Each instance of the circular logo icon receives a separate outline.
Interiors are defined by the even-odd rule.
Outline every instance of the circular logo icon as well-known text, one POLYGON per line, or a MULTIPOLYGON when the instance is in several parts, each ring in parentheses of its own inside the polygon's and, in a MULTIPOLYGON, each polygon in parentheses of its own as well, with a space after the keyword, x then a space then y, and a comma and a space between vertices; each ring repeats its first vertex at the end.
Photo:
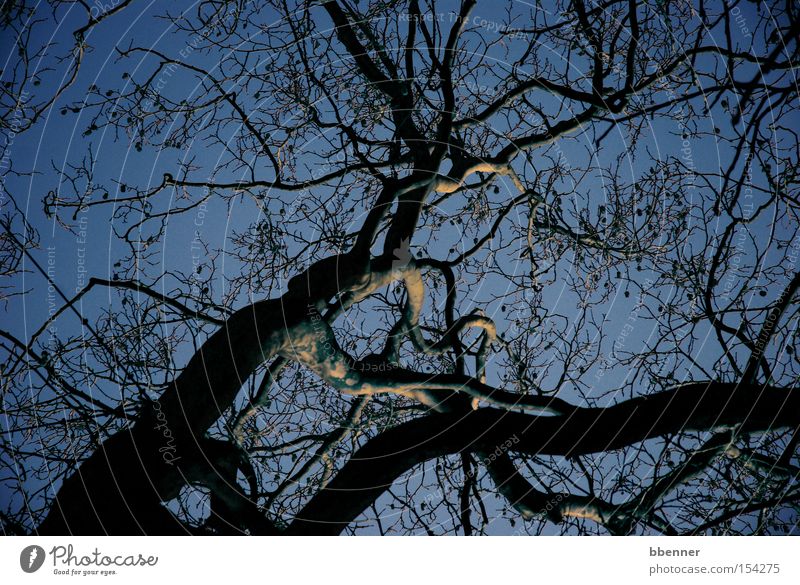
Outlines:
POLYGON ((43 548, 37 545, 30 545, 23 549, 20 555, 20 565, 23 571, 27 573, 33 573, 40 569, 45 560, 45 552, 43 548))

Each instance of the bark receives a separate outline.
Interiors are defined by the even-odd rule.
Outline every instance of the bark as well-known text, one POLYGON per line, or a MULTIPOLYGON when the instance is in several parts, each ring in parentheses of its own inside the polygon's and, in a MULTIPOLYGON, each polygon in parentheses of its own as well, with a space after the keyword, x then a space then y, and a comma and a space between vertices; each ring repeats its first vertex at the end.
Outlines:
POLYGON ((170 534, 186 531, 159 503, 176 497, 181 487, 191 482, 204 482, 210 473, 205 432, 231 404, 247 378, 283 346, 291 329, 304 319, 307 302, 301 299, 284 298, 255 303, 235 313, 220 330, 213 334, 193 357, 183 371, 154 404, 146 405, 131 426, 106 440, 59 489, 51 510, 36 531, 41 534, 170 534))
POLYGON ((800 426, 800 390, 709 382, 689 384, 650 396, 634 398, 606 408, 580 408, 571 414, 560 416, 538 416, 486 408, 466 414, 434 414, 406 423, 380 435, 362 447, 331 482, 312 499, 287 530, 287 534, 338 534, 404 473, 420 463, 443 456, 466 451, 505 452, 512 451, 532 455, 574 456, 618 449, 644 440, 678 432, 716 430, 731 428, 742 434, 800 426))

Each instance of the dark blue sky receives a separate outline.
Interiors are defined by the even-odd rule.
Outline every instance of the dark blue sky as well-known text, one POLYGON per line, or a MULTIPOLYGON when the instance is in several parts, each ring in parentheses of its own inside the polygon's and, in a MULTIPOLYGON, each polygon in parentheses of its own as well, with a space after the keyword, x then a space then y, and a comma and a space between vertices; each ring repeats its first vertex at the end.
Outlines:
MULTIPOLYGON (((233 237, 268 218, 272 225, 287 223, 296 234, 311 238, 319 228, 313 216, 301 221, 305 194, 273 192, 260 203, 244 195, 225 200, 196 188, 186 193, 167 189, 154 200, 156 210, 193 206, 189 211, 169 218, 142 271, 131 271, 127 249, 116 236, 137 223, 135 213, 122 219, 114 205, 99 205, 77 215, 62 212, 47 218, 41 200, 52 190, 70 199, 88 184, 65 182, 59 174, 86 163, 93 169, 91 201, 122 201, 136 188, 144 190, 159 186, 165 173, 176 175, 179 164, 192 161, 195 180, 240 180, 248 178, 222 167, 229 157, 202 132, 178 147, 161 149, 106 127, 86 134, 96 110, 80 103, 96 101, 88 89, 96 85, 100 91, 124 92, 153 73, 157 58, 136 54, 123 59, 118 52, 134 44, 157 49, 216 76, 220 55, 192 50, 194 37, 155 17, 165 11, 178 15, 184 4, 135 3, 92 30, 86 40, 93 47, 83 62, 76 82, 30 130, 7 139, 14 170, 31 172, 31 176, 6 176, 4 187, 39 234, 39 247, 30 251, 65 295, 74 296, 92 276, 108 279, 137 276, 168 295, 180 284, 169 274, 194 274, 198 287, 210 286, 213 301, 236 309, 251 299, 278 294, 267 287, 231 293, 230 281, 248 268, 231 255, 233 237)), ((601 405, 629 397, 634 388, 627 385, 639 375, 634 365, 618 363, 626 352, 636 353, 659 336, 657 321, 649 318, 664 304, 682 301, 684 293, 658 279, 677 257, 622 264, 599 281, 610 293, 587 313, 582 311, 575 284, 587 266, 569 253, 546 278, 542 297, 533 304, 530 292, 516 291, 517 281, 500 275, 525 275, 531 268, 524 240, 514 234, 528 225, 527 207, 518 207, 481 259, 494 270, 467 276, 458 308, 462 315, 477 307, 495 320, 499 331, 512 338, 527 329, 527 345, 538 353, 534 359, 543 373, 537 381, 547 389, 580 371, 581 384, 566 384, 560 396, 570 400, 590 399, 601 405), (585 343, 596 360, 589 363, 560 363, 559 344, 585 343), (537 330, 537 315, 546 317, 537 330)), ((707 116, 694 116, 691 129, 708 135, 683 138, 686 128, 680 117, 652 120, 632 150, 623 129, 613 129, 598 151, 594 126, 575 133, 546 153, 572 169, 589 168, 579 187, 573 187, 568 178, 556 183, 565 208, 587 209, 591 218, 601 215, 613 189, 607 171, 618 166, 617 178, 630 185, 649 177, 654 163, 674 157, 700 171, 716 171, 732 157, 730 147, 714 137, 714 128, 731 129, 730 117, 718 102, 707 116)), ((28 339, 61 301, 26 257, 25 270, 14 284, 26 294, 7 300, 3 325, 19 339, 28 339)), ((58 25, 39 27, 36 42, 51 40, 56 44, 34 67, 52 68, 30 92, 36 95, 53 90, 65 66, 53 57, 72 42, 71 32, 84 22, 76 7, 58 10, 58 25)), ((412 252, 441 259, 452 258, 470 247, 478 231, 445 222, 434 230, 430 217, 412 241, 412 252)), ((662 372, 678 382, 700 378, 723 354, 709 325, 698 325, 690 349, 692 360, 664 361, 662 372)), ((756 260, 754 250, 773 231, 791 241, 793 225, 772 225, 767 213, 748 227, 738 263, 743 274, 758 261, 785 265, 787 250, 772 250, 756 260)), ((209 90, 200 74, 177 71, 162 72, 158 89, 170 100, 194 99, 209 90)), ((122 300, 118 291, 103 287, 84 297, 77 309, 91 322, 122 300)), ((688 223, 701 222, 696 237, 680 242, 686 258, 712 246, 706 237, 722 234, 727 221, 720 215, 716 225, 706 225, 703 216, 689 216, 688 223)), ((505 16, 505 5, 480 2, 472 19, 478 34, 493 38, 505 16)), ((336 208, 341 194, 331 185, 317 190, 311 199, 327 200, 333 214, 341 213, 345 231, 356 231, 366 210, 336 208)), ((40 350, 56 338, 90 335, 74 314, 67 313, 55 321, 51 335, 40 338, 40 350)), ((690 203, 707 206, 716 185, 696 184, 687 191, 685 183, 674 187, 690 203)), ((310 173, 325 166, 316 155, 318 137, 310 136, 297 160, 310 173)), ((731 282, 732 292, 749 285, 754 303, 765 303, 781 293, 772 286, 762 298, 755 283, 737 275, 731 282)), ((246 88, 235 88, 254 112, 269 112, 273 106, 270 95, 253 95, 246 88)), ((173 366, 179 368, 195 349, 190 339, 171 347, 173 366)), ((500 180, 489 204, 499 204, 518 194, 509 180, 500 180)), ((123 390, 101 380, 96 388, 83 389, 106 401, 118 397, 123 390)), ((465 201, 449 199, 437 210, 445 218, 463 209, 465 201)), ((488 383, 502 386, 506 369, 490 361, 488 383)), ((356 313, 349 325, 370 332, 380 324, 356 313)), ((518 171, 528 173, 544 162, 535 156, 517 161, 518 171)), ((9 36, 0 40, 0 54, 9 55, 5 72, 14 57, 9 36)), ((756 21, 755 7, 744 2, 740 9, 746 22, 756 21)), ((301 252, 300 239, 290 235, 284 240, 289 252, 301 252)), ((514 532, 505 519, 492 523, 492 533, 514 532)), ((279 66, 288 56, 277 51, 260 57, 279 66)), ((321 9, 313 11, 319 28, 325 31, 328 21, 321 9)), ((270 35, 270 13, 263 12, 263 35, 270 35)), ((675 243, 666 231, 658 241, 666 247, 675 243)), ((763 174, 754 165, 752 182, 763 183, 763 174)), ((525 11, 524 3, 509 3, 512 13, 525 11)), ((482 91, 492 93, 495 81, 488 77, 482 91)), ((453 9, 451 2, 439 8, 446 19, 453 9)), ((356 348, 359 353, 377 349, 364 342, 356 348)), ((287 126, 300 113, 283 112, 287 126)), ((155 233, 149 225, 141 233, 143 241, 155 233)), ((646 380, 636 379, 638 391, 647 391, 646 380)), ((166 336, 174 326, 165 320, 162 330, 166 336)), ((670 193, 657 203, 667 209, 670 193)), ((0 491, 0 507, 5 507, 6 491, 0 491)), ((739 29, 743 46, 748 32, 739 29)), ((35 434, 24 439, 36 444, 35 434)), ((670 97, 667 85, 661 97, 670 97)))

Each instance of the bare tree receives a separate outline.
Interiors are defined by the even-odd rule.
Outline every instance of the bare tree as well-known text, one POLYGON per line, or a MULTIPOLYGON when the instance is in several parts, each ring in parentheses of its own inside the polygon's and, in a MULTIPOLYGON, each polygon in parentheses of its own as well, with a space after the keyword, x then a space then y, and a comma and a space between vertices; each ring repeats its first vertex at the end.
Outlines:
POLYGON ((3 96, 19 95, 47 64, 62 80, 25 112, 27 134, 58 115, 82 130, 81 139, 39 179, 50 183, 38 214, 23 210, 10 182, 4 187, 19 211, 4 224, 3 259, 8 314, 31 292, 18 283, 25 269, 54 295, 54 307, 21 337, 12 326, 3 331, 2 524, 8 533, 145 534, 531 533, 781 533, 797 524, 800 415, 798 320, 798 7, 791 2, 556 1, 536 4, 398 1, 206 1, 154 15, 134 2, 90 7, 76 50, 101 36, 122 6, 133 23, 105 60, 52 59, 27 36, 34 9, 5 7, 7 24, 18 37, 18 79, 3 96), (73 295, 49 275, 37 231, 51 218, 63 232, 80 235, 86 218, 111 225, 109 274, 94 273, 73 295))

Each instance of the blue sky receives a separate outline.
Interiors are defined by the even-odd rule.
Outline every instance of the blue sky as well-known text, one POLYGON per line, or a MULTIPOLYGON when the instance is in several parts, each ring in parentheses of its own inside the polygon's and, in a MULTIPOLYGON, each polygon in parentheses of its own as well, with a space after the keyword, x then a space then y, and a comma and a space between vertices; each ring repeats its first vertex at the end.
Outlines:
MULTIPOLYGON (((43 214, 42 198, 52 190, 70 197, 88 185, 60 181, 59 172, 88 161, 94 173, 92 201, 125 199, 135 185, 142 189, 159 186, 165 173, 177 174, 178 164, 192 160, 195 179, 241 180, 220 166, 227 155, 198 134, 197 139, 175 148, 157 149, 134 136, 118 135, 106 127, 86 135, 94 110, 80 107, 92 85, 103 91, 122 91, 151 74, 157 59, 135 55, 121 61, 116 50, 127 48, 133 39, 138 45, 155 48, 214 74, 220 60, 216 54, 190 50, 193 39, 152 18, 166 9, 153 2, 132 5, 91 32, 87 40, 94 47, 82 64, 78 80, 33 128, 14 137, 10 149, 15 171, 34 171, 31 176, 5 178, 5 187, 40 235, 39 248, 29 251, 44 268, 52 267, 52 280, 65 295, 71 296, 87 283, 87 275, 111 279, 121 274, 129 251, 116 236, 136 223, 135 213, 122 220, 113 205, 98 205, 81 214, 58 214, 70 229, 43 214)), ((682 293, 657 282, 662 265, 645 259, 639 271, 634 261, 616 266, 599 283, 608 283, 609 296, 589 313, 606 335, 601 343, 583 314, 571 280, 586 267, 569 254, 559 262, 559 271, 543 277, 549 281, 540 298, 524 292, 506 296, 518 281, 498 276, 501 270, 516 278, 531 271, 523 240, 513 238, 513 229, 527 226, 527 208, 520 207, 508 216, 508 224, 480 261, 498 270, 468 274, 459 309, 462 315, 479 306, 497 322, 499 331, 514 336, 518 319, 543 373, 537 381, 545 388, 585 367, 580 384, 566 384, 563 397, 611 402, 630 396, 633 367, 605 367, 601 359, 587 365, 559 363, 559 346, 572 340, 598 344, 590 353, 611 362, 655 339, 659 329, 647 314, 682 293), (533 314, 546 316, 540 330, 531 327, 533 314)), ((244 290, 231 299, 229 279, 241 273, 243 265, 230 255, 232 236, 267 218, 275 227, 305 211, 301 193, 271 193, 261 205, 244 196, 223 200, 194 188, 186 199, 175 189, 160 194, 154 204, 165 210, 192 204, 190 212, 170 217, 140 276, 145 281, 161 274, 157 288, 168 295, 177 284, 169 273, 194 274, 198 288, 209 286, 213 300, 235 307, 274 290, 244 290)), ((714 128, 731 125, 720 104, 706 116, 694 120, 708 136, 685 139, 682 120, 654 120, 633 150, 628 150, 629 136, 614 130, 597 151, 592 129, 574 134, 547 153, 574 168, 593 168, 576 190, 567 180, 555 185, 563 192, 563 206, 587 210, 593 219, 603 212, 611 187, 604 172, 620 161, 620 177, 633 184, 647 177, 653 160, 675 157, 700 170, 714 170, 731 157, 727 146, 713 137, 714 128)), ((16 286, 27 293, 8 301, 3 324, 20 339, 27 339, 46 319, 53 307, 53 291, 27 260, 16 286)), ((481 232, 445 222, 441 229, 420 228, 412 243, 412 251, 442 259, 460 254, 481 232)), ((699 327, 694 349, 697 366, 665 362, 662 369, 678 381, 702 375, 699 367, 710 367, 722 356, 709 327, 699 327)), ((161 72, 160 92, 169 99, 200 96, 208 90, 195 75, 177 71, 161 72)), ((344 229, 356 230, 365 210, 345 205, 334 187, 313 193, 343 218, 344 229)), ((115 290, 103 287, 83 299, 78 310, 91 321, 122 300, 115 290)), ((75 11, 59 10, 58 25, 50 28, 53 40, 66 47, 72 30, 83 23, 75 11)), ((766 216, 748 228, 754 239, 743 242, 741 268, 752 266, 754 245, 773 228, 766 216)), ((478 3, 473 22, 488 36, 496 34, 491 25, 505 18, 494 4, 478 3)), ((74 315, 66 314, 56 321, 53 333, 60 337, 90 335, 74 315)), ((318 137, 311 136, 298 160, 312 173, 325 164, 315 155, 318 137)), ((687 202, 708 202, 712 186, 674 185, 687 202)), ((189 339, 171 348, 173 367, 181 367, 195 346, 189 339)), ((489 204, 498 205, 517 193, 511 182, 500 180, 489 204)), ((372 331, 379 325, 366 313, 354 313, 346 326, 372 331)), ((87 390, 106 400, 116 398, 125 390, 103 382, 87 390)), ((270 95, 253 95, 239 89, 257 113, 272 107, 270 95)), ((318 227, 313 217, 292 226, 299 236, 312 235, 318 227)), ((437 210, 444 218, 463 209, 464 201, 450 199, 437 210)), ((708 242, 691 238, 681 243, 687 256, 694 254, 708 242)), ((489 364, 489 383, 502 385, 504 369, 489 364)), ((59 76, 50 74, 31 92, 48 92, 59 76)), ((770 250, 766 261, 780 264, 787 251, 770 250)), ((514 532, 504 519, 494 521, 493 532, 514 532)), ((792 225, 776 225, 776 232, 791 240, 792 225)), ((300 250, 299 237, 286 237, 287 250, 300 250)), ((776 298, 780 291, 770 289, 765 300, 753 291, 754 303, 776 298)), ((287 57, 278 52, 260 61, 278 63, 287 57)), ((751 4, 740 7, 748 20, 756 19, 751 4)), ((708 231, 719 234, 725 227, 724 217, 708 231)), ((0 43, 0 54, 10 54, 8 37, 0 43)), ((530 162, 518 161, 519 169, 543 162, 535 157, 530 162)), ((363 342, 355 349, 360 353, 376 349, 363 342)), ((324 30, 327 19, 317 10, 318 25, 324 30)), ((56 66, 46 55, 38 67, 56 66)), ((671 234, 663 233, 661 242, 672 245, 671 234)), ((148 226, 142 233, 142 240, 155 233, 148 226)), ((451 14, 451 3, 441 7, 442 14, 451 14)), ((689 224, 706 221, 701 217, 689 217, 689 224)), ((286 125, 292 122, 292 112, 284 112, 286 125)), ((747 280, 735 278, 734 291, 747 280)), ((169 11, 177 14, 180 5, 170 4, 169 11)), ((173 324, 162 323, 165 336, 173 324)), ((263 14, 264 24, 270 25, 270 14, 263 14)), ((646 391, 642 379, 635 390, 646 391)), ((753 182, 762 179, 756 167, 753 182)), ((433 213, 424 222, 436 222, 433 213)), ((666 208, 667 197, 657 203, 666 208)), ((443 299, 432 295, 428 303, 443 299)), ((138 275, 128 270, 124 278, 138 275)))

